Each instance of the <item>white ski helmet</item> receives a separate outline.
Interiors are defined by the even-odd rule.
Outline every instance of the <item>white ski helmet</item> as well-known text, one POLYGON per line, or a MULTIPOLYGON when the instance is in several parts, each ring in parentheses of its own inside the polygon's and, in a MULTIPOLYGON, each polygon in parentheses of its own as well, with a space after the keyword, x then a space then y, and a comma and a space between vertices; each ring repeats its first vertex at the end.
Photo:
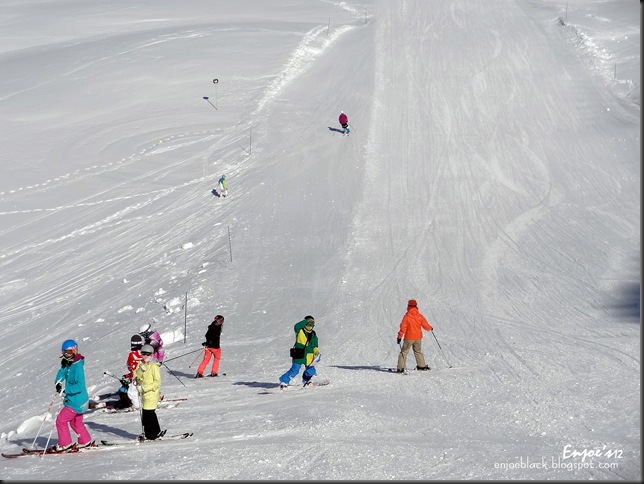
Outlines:
POLYGON ((340 111, 340 114, 344 114, 343 111, 340 111))
POLYGON ((143 324, 140 328, 139 334, 140 332, 140 334, 148 332, 151 328, 151 324, 147 323, 145 324, 143 324))

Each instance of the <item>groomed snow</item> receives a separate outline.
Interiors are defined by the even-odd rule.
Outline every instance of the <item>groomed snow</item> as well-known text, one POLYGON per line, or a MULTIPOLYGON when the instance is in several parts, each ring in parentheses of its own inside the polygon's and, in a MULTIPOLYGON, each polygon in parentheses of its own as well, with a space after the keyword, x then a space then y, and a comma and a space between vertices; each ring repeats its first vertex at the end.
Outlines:
MULTIPOLYGON (((481 2, 282 0, 263 1, 5 0, 0 5, 0 124, 2 134, 0 196, 1 452, 55 443, 53 391, 62 340, 75 338, 85 359, 90 395, 116 391, 120 384, 103 371, 124 374, 130 336, 148 321, 163 335, 166 351, 162 391, 166 398, 188 397, 157 411, 167 433, 195 432, 189 440, 104 448, 76 455, 2 459, 0 478, 7 480, 641 480, 640 343, 640 5, 625 0, 488 0, 481 2), (313 314, 323 357, 317 372, 330 386, 275 394, 278 377, 288 368, 293 324, 313 314), (418 373, 410 353, 407 375, 391 375, 399 350, 395 337, 409 298, 417 299, 435 334, 426 333, 422 348, 432 371, 418 373), (194 380, 205 330, 215 314, 224 314, 221 378, 194 380), (353 132, 343 138, 337 120, 340 110, 348 114, 353 132), (211 192, 225 172, 230 196, 221 199, 211 192)), ((138 412, 115 414, 92 411, 84 419, 94 439, 133 439, 142 431, 138 412)))

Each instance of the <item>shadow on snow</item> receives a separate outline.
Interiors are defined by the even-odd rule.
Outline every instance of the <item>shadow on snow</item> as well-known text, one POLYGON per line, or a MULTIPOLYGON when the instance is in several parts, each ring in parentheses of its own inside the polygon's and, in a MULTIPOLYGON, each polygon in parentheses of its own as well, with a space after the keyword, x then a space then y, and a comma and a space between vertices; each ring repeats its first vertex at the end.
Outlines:
POLYGON ((350 370, 368 370, 384 372, 389 372, 389 370, 390 369, 379 366, 370 366, 358 365, 354 366, 344 365, 329 365, 336 368, 338 368, 350 370))

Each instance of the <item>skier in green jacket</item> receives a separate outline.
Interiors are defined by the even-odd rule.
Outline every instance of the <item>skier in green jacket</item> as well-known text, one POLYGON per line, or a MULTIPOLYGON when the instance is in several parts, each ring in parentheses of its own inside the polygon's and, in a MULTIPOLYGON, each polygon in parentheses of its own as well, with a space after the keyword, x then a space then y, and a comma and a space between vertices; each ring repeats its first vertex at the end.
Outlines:
POLYGON ((309 383, 311 379, 316 373, 315 366, 313 366, 314 359, 319 355, 318 338, 314 330, 315 322, 313 316, 307 316, 302 320, 294 325, 294 329, 296 337, 295 344, 291 350, 292 362, 292 367, 279 378, 280 384, 280 388, 286 389, 291 379, 298 375, 302 365, 305 365, 305 370, 302 376, 303 382, 305 386, 309 383))

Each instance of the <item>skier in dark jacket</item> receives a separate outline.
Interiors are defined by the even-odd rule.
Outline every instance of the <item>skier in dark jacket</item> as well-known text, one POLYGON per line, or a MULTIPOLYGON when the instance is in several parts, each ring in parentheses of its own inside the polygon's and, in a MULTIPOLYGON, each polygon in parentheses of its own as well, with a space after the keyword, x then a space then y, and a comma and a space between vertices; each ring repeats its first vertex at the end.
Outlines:
POLYGON ((306 316, 303 320, 294 325, 294 329, 296 337, 295 344, 292 350, 292 365, 290 369, 279 378, 280 384, 280 388, 286 389, 291 379, 298 375, 302 365, 305 365, 305 370, 302 377, 304 385, 307 385, 316 372, 315 367, 313 364, 315 357, 319 356, 318 339, 316 333, 313 329, 315 325, 315 319, 311 316, 306 316))
POLYGON ((204 347, 204 357, 197 371, 195 378, 203 378, 203 374, 212 356, 213 360, 210 376, 213 377, 217 377, 221 357, 220 338, 224 321, 224 317, 221 315, 217 315, 209 326, 205 336, 207 342, 201 343, 204 347))

